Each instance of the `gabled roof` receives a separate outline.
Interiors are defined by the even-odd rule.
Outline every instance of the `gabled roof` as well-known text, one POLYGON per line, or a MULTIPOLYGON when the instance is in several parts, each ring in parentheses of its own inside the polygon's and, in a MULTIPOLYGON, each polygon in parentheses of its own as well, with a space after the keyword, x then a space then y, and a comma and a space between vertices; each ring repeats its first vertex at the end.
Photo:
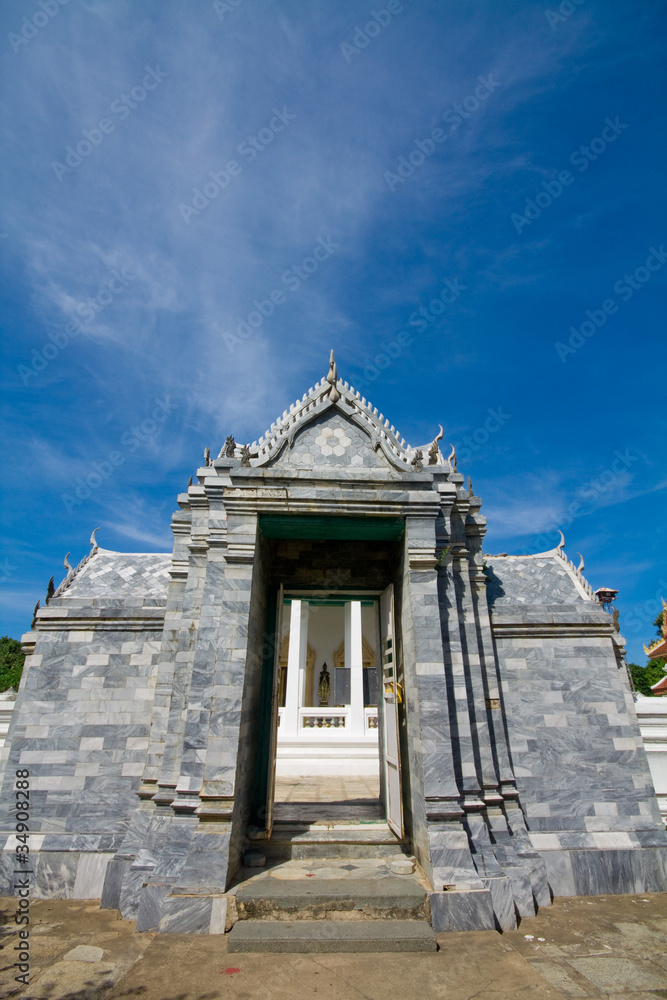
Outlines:
POLYGON ((663 609, 662 613, 663 617, 661 630, 663 635, 648 646, 644 645, 644 650, 648 658, 667 658, 667 604, 663 597, 662 601, 663 609))
POLYGON ((489 581, 486 592, 491 606, 499 609, 505 606, 522 605, 577 604, 583 600, 595 601, 595 595, 590 584, 583 575, 584 562, 582 557, 578 568, 564 554, 564 539, 561 531, 561 542, 553 550, 533 555, 484 555, 489 581))
POLYGON ((654 685, 651 686, 651 690, 658 695, 667 695, 667 675, 659 681, 654 685))
MULTIPOLYGON (((287 444, 291 446, 296 435, 310 423, 334 408, 367 433, 374 450, 381 450, 394 467, 408 472, 418 453, 421 449, 423 465, 443 466, 449 471, 455 471, 450 461, 444 458, 437 447, 437 442, 442 436, 442 429, 435 441, 420 447, 411 447, 383 414, 347 382, 338 379, 332 350, 329 375, 322 379, 283 413, 258 440, 249 445, 251 467, 263 467, 275 460, 287 444)), ((242 447, 236 446, 234 458, 242 458, 242 447)))
POLYGON ((95 541, 95 531, 91 537, 91 550, 75 568, 70 567, 66 556, 65 563, 68 573, 55 592, 53 598, 65 597, 81 599, 137 597, 143 599, 165 599, 170 579, 171 553, 122 553, 100 548, 95 541))

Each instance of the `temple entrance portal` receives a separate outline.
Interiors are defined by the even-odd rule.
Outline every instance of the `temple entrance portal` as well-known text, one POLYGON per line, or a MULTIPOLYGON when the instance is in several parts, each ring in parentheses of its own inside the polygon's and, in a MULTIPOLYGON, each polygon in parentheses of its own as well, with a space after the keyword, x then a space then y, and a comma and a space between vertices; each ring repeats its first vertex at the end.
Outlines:
POLYGON ((273 818, 306 821, 387 820, 400 837, 402 828, 396 701, 397 690, 393 670, 393 587, 382 594, 355 594, 281 591, 278 596, 274 702, 275 749, 270 765, 273 769, 273 818))

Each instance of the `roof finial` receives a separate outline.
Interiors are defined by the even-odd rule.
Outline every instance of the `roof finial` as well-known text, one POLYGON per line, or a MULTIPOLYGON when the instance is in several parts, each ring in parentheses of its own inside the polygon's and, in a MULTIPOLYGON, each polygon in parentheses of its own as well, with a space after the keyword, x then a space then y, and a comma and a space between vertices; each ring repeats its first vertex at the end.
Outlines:
POLYGON ((443 437, 444 433, 442 425, 439 425, 440 429, 439 433, 432 442, 428 452, 429 456, 429 465, 434 465, 438 463, 439 448, 438 443, 443 437))
POLYGON ((95 537, 96 532, 101 529, 98 527, 92 531, 90 539, 90 544, 93 550, 93 552, 97 550, 98 546, 95 537))
POLYGON ((577 568, 578 573, 584 572, 583 571, 585 567, 584 557, 580 554, 582 553, 576 553, 578 554, 580 558, 580 562, 577 568))
POLYGON ((556 551, 560 553, 562 549, 563 549, 565 544, 565 540, 563 532, 559 529, 558 529, 560 537, 560 541, 555 550, 556 551))
POLYGON ((64 560, 64 566, 68 571, 68 573, 73 571, 73 569, 69 562, 69 557, 70 553, 68 552, 65 557, 64 560))
POLYGON ((451 443, 451 452, 448 457, 448 461, 450 465, 451 471, 455 473, 457 472, 457 459, 455 447, 451 443))
POLYGON ((325 380, 331 385, 328 394, 330 399, 335 403, 341 398, 341 394, 337 391, 337 380, 338 382, 337 369, 334 355, 334 351, 332 348, 330 355, 330 369, 325 380))

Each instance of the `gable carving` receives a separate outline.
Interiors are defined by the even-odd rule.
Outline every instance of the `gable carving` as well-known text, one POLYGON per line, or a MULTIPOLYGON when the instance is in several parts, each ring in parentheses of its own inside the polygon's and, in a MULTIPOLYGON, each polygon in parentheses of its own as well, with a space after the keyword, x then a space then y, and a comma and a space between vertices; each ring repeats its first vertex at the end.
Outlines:
POLYGON ((390 465, 382 453, 374 448, 370 435, 362 428, 335 409, 330 410, 298 430, 272 465, 314 469, 331 467, 342 468, 376 468, 389 469, 390 465))
MULTIPOLYGON (((374 668, 376 665, 376 655, 375 651, 366 638, 362 637, 362 662, 363 668, 374 668)), ((340 668, 345 666, 345 643, 344 640, 334 652, 333 656, 334 662, 334 667, 340 668)))

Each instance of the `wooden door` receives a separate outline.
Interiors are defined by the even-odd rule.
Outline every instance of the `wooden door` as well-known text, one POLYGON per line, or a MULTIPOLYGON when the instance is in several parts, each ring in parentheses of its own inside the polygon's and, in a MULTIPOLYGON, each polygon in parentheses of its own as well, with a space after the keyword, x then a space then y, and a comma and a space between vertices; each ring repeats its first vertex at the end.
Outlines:
POLYGON ((403 837, 404 830, 401 785, 401 771, 398 708, 400 689, 397 674, 393 586, 391 584, 380 597, 381 648, 382 652, 382 685, 384 704, 383 720, 385 796, 388 825, 399 838, 403 837))
POLYGON ((281 584, 277 595, 276 628, 274 642, 274 662, 272 692, 269 755, 269 773, 267 785, 266 818, 266 831, 267 839, 271 837, 273 821, 276 769, 278 727, 279 723, 280 689, 280 666, 279 662, 284 600, 283 584, 281 584))

